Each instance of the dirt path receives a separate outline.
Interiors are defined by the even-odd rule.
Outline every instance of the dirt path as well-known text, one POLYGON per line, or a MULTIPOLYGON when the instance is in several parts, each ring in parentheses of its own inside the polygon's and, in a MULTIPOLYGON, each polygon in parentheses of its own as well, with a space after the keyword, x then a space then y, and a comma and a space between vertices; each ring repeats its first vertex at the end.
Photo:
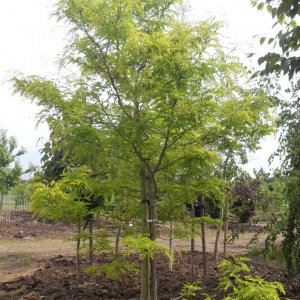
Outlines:
POLYGON ((35 271, 43 267, 50 258, 56 255, 60 254, 64 255, 75 254, 75 243, 71 241, 66 241, 62 239, 20 239, 16 240, 6 239, 0 239, 0 282, 4 282, 12 280, 19 276, 24 276, 32 274, 35 271))
MULTIPOLYGON (((11 217, 11 222, 7 223, 0 223, 0 282, 8 281, 20 276, 24 276, 30 274, 41 267, 52 257, 59 254, 66 255, 75 254, 75 242, 70 240, 76 232, 76 227, 65 224, 56 224, 52 222, 39 222, 32 219, 31 213, 27 212, 14 212, 11 217)), ((246 246, 254 233, 246 233, 232 244, 228 244, 228 253, 237 254, 246 254, 250 249, 246 246)), ((207 252, 213 253, 214 247, 216 230, 206 229, 206 246, 207 252)), ((189 251, 190 247, 190 240, 173 239, 173 247, 178 251, 189 251)), ((158 238, 158 243, 163 246, 169 247, 169 241, 167 236, 158 238)), ((200 238, 195 238, 195 250, 202 252, 202 247, 200 238)), ((219 253, 223 253, 223 236, 221 235, 219 247, 219 253)), ((261 237, 256 245, 252 246, 259 248, 263 247, 263 237, 261 237)))
MULTIPOLYGON (((23 237, 25 238, 13 239, 0 239, 0 282, 4 282, 9 281, 19 276, 26 276, 43 267, 51 257, 58 255, 75 255, 75 243, 76 242, 61 238, 41 238, 23 237)), ((247 254, 250 248, 246 245, 254 234, 248 233, 242 236, 232 244, 228 244, 228 253, 235 254, 247 254)), ((186 240, 174 239, 173 246, 176 251, 189 251, 190 247, 190 241, 186 240)), ((207 238, 206 242, 207 252, 213 253, 215 238, 215 231, 211 230, 207 230, 207 238)), ((201 252, 202 250, 201 242, 200 238, 195 238, 195 250, 201 252)), ((166 236, 165 238, 159 238, 158 243, 163 246, 169 247, 169 241, 166 236)), ((252 246, 259 248, 263 247, 263 237, 261 237, 258 243, 252 246)), ((221 237, 219 253, 221 254, 223 250, 223 241, 221 237)))

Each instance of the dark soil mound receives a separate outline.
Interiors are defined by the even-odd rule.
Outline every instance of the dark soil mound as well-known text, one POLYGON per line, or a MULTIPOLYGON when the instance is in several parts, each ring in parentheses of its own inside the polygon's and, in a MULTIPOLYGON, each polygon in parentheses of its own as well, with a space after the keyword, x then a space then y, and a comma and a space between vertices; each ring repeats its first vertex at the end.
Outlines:
MULTIPOLYGON (((20 277, 13 281, 0 284, 0 299, 5 300, 20 299, 35 300, 42 299, 46 300, 75 299, 119 299, 139 299, 139 273, 134 271, 129 274, 121 276, 119 280, 110 280, 102 276, 89 282, 88 275, 83 272, 82 277, 85 283, 80 285, 76 284, 75 258, 69 256, 65 257, 60 255, 53 258, 42 268, 36 271, 32 276, 24 277, 20 277)), ((158 284, 158 299, 163 300, 169 300, 179 297, 182 286, 190 280, 190 255, 186 252, 176 253, 176 258, 172 272, 169 268, 169 259, 164 255, 159 253, 157 262, 158 284)), ((300 299, 300 286, 295 283, 292 287, 288 285, 283 273, 275 266, 267 264, 259 258, 255 258, 249 264, 253 276, 258 275, 270 281, 279 281, 286 284, 287 296, 291 299, 300 299)), ((208 279, 206 284, 201 284, 201 288, 194 299, 202 299, 206 298, 200 293, 216 294, 216 299, 223 299, 222 295, 218 295, 215 289, 217 285, 217 269, 212 261, 211 255, 208 254, 208 279)), ((196 252, 196 270, 197 280, 201 280, 202 272, 201 270, 202 266, 201 253, 196 252)), ((111 261, 111 257, 106 252, 96 257, 95 263, 98 265, 111 261)), ((128 258, 131 261, 139 262, 139 255, 133 255, 128 258)), ((83 269, 86 265, 86 261, 83 260, 83 269)))
POLYGON ((13 238, 56 238, 61 236, 68 237, 72 237, 76 232, 75 226, 71 226, 67 224, 58 224, 52 221, 47 220, 47 221, 40 220, 33 218, 32 213, 25 211, 20 212, 12 212, 9 220, 7 220, 4 222, 0 222, 0 238, 12 239, 13 238))

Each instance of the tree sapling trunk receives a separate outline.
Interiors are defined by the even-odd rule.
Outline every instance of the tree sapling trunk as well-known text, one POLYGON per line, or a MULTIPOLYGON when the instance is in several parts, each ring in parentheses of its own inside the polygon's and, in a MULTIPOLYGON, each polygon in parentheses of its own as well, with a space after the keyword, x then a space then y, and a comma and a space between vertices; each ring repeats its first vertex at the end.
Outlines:
POLYGON ((227 254, 227 243, 228 227, 228 197, 226 197, 225 202, 224 220, 224 258, 226 258, 227 254))
MULTIPOLYGON (((93 240, 93 216, 91 216, 88 221, 89 223, 89 266, 93 266, 94 264, 94 257, 93 240)), ((91 271, 90 276, 90 282, 93 278, 93 274, 91 271)))
POLYGON ((82 283, 80 268, 80 253, 81 237, 80 238, 81 232, 81 223, 79 220, 78 225, 77 232, 78 238, 77 236, 76 253, 76 271, 77 285, 83 284, 82 283))
MULTIPOLYGON (((205 222, 202 221, 201 224, 201 231, 202 247, 203 265, 203 281, 205 284, 207 277, 207 264, 206 249, 206 245, 205 226, 205 222)), ((200 212, 200 216, 203 217, 205 216, 205 211, 204 196, 200 194, 199 198, 200 212)))
MULTIPOLYGON (((219 241, 221 233, 222 223, 221 224, 220 226, 217 226, 216 241, 215 239, 214 253, 213 258, 215 262, 217 262, 219 253, 219 241)), ((220 222, 224 222, 223 221, 224 210, 222 206, 220 209, 219 218, 222 221, 220 222)))
POLYGON ((195 232, 195 224, 194 220, 195 216, 195 209, 194 204, 192 204, 191 209, 191 217, 192 221, 191 226, 191 281, 192 283, 195 282, 195 236, 194 238, 195 232))

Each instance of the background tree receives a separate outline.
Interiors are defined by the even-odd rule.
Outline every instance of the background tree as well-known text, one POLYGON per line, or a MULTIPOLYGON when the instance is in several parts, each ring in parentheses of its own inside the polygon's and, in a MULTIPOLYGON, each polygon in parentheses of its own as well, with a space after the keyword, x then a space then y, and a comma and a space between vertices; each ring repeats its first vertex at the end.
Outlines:
POLYGON ((278 169, 274 171, 272 175, 265 172, 262 168, 257 172, 255 172, 256 179, 260 182, 258 191, 257 196, 257 202, 256 204, 258 212, 264 214, 281 214, 287 210, 288 206, 286 196, 286 190, 284 177, 282 176, 282 172, 278 169))
MULTIPOLYGON (((265 67, 261 74, 277 72, 281 71, 289 76, 289 79, 294 79, 291 90, 294 101, 281 100, 281 111, 278 126, 281 133, 279 149, 276 154, 281 156, 283 160, 283 167, 288 180, 286 189, 288 202, 287 223, 283 233, 285 237, 283 243, 283 251, 289 274, 294 275, 299 272, 299 263, 300 259, 299 246, 300 237, 299 230, 300 226, 299 213, 298 209, 299 205, 298 184, 299 178, 299 141, 298 137, 299 119, 299 100, 297 79, 300 68, 300 60, 298 54, 300 38, 300 28, 296 21, 300 13, 298 0, 284 0, 280 1, 269 0, 261 2, 252 1, 252 4, 260 9, 266 7, 276 21, 275 24, 282 25, 276 37, 269 39, 268 43, 273 43, 281 48, 281 53, 269 53, 259 59, 259 64, 265 63, 265 67)), ((263 37, 260 42, 262 43, 267 39, 263 37)))
POLYGON ((19 162, 18 158, 26 152, 24 148, 17 150, 17 142, 15 138, 7 136, 7 130, 0 129, 0 190, 1 196, 0 209, 1 221, 3 214, 3 205, 4 195, 8 194, 9 190, 20 182, 21 176, 24 172, 19 162))
POLYGON ((250 222, 250 220, 255 214, 255 210, 256 206, 258 189, 259 185, 259 180, 250 180, 246 181, 245 178, 239 178, 234 182, 232 190, 233 197, 234 197, 232 205, 232 212, 237 215, 241 223, 246 223, 250 222))
POLYGON ((29 181, 23 181, 14 187, 11 191, 11 198, 14 202, 14 207, 16 211, 24 211, 28 210, 30 201, 30 197, 32 193, 31 186, 31 180, 27 180, 29 181))
POLYGON ((283 252, 287 265, 290 276, 293 276, 300 272, 299 266, 300 262, 300 254, 299 250, 300 240, 300 235, 299 202, 300 200, 298 184, 300 176, 300 153, 299 128, 300 122, 299 118, 300 106, 299 95, 300 97, 298 83, 292 85, 292 101, 281 101, 281 109, 278 125, 281 130, 280 145, 275 155, 279 155, 284 158, 282 166, 283 167, 286 183, 286 191, 288 207, 287 218, 287 226, 283 233, 284 237, 283 246, 283 252))

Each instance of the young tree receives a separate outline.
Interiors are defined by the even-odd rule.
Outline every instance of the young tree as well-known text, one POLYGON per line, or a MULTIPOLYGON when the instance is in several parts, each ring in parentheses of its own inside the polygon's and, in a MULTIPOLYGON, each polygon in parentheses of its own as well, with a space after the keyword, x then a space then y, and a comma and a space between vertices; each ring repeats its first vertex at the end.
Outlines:
POLYGON ((7 130, 0 129, 0 195, 1 193, 0 211, 1 220, 2 220, 3 210, 3 203, 4 195, 8 193, 11 188, 17 185, 20 181, 21 176, 24 172, 19 162, 18 158, 26 152, 24 148, 17 150, 17 142, 16 138, 7 136, 7 130))
MULTIPOLYGON (((70 28, 69 41, 61 63, 70 67, 79 77, 70 76, 64 79, 65 85, 34 76, 13 78, 15 91, 37 102, 43 109, 39 118, 46 119, 51 129, 63 137, 64 149, 71 151, 78 158, 89 160, 88 165, 99 162, 107 168, 117 191, 126 188, 139 196, 140 206, 141 232, 153 242, 156 238, 157 202, 160 184, 159 177, 171 167, 181 171, 182 162, 194 163, 200 174, 189 181, 189 190, 196 195, 210 193, 206 171, 205 164, 211 168, 217 163, 216 143, 221 141, 225 126, 228 135, 240 130, 241 123, 233 122, 229 127, 226 122, 234 110, 245 128, 252 123, 251 115, 267 131, 270 126, 268 109, 270 102, 268 97, 243 83, 241 78, 247 78, 245 70, 237 59, 228 55, 218 42, 219 23, 211 20, 193 23, 181 19, 180 0, 163 1, 127 0, 103 1, 62 0, 57 3, 55 15, 70 28), (128 172, 131 177, 117 177, 128 172), (243 107, 243 113, 238 113, 238 107, 243 107), (259 111, 254 109, 259 106, 265 108, 259 111)), ((141 265, 141 299, 157 299, 156 256, 143 255, 141 265)))
POLYGON ((260 182, 258 194, 257 205, 257 210, 263 213, 280 214, 286 211, 288 207, 286 196, 286 190, 284 177, 282 176, 282 172, 278 169, 275 170, 272 175, 263 171, 261 168, 258 172, 254 172, 256 179, 260 182))
MULTIPOLYGON (((79 251, 81 238, 82 238, 81 231, 83 222, 86 222, 98 207, 102 204, 104 192, 102 187, 97 178, 92 178, 91 173, 93 172, 84 166, 76 168, 73 172, 66 172, 62 174, 60 180, 48 182, 39 181, 32 184, 33 192, 31 196, 30 208, 34 213, 34 215, 44 219, 53 220, 57 222, 67 222, 78 225, 77 239, 77 251, 76 255, 77 259, 77 280, 78 284, 81 283, 79 251), (94 207, 95 199, 98 199, 97 207, 94 207)), ((92 264, 93 248, 90 244, 90 264, 92 264)), ((92 232, 89 232, 89 239, 92 240, 92 232)))
POLYGON ((15 186, 11 191, 11 199, 16 203, 14 204, 16 212, 17 211, 24 211, 28 210, 29 205, 30 201, 30 197, 32 193, 30 181, 24 181, 26 182, 22 182, 15 186))
MULTIPOLYGON (((41 160, 43 164, 40 180, 47 187, 54 191, 58 186, 62 193, 68 193, 68 186, 66 189, 65 185, 69 185, 70 178, 81 185, 85 184, 82 180, 82 170, 85 175, 91 177, 84 179, 88 182, 94 182, 100 186, 105 176, 104 172, 100 173, 96 165, 92 166, 87 172, 88 167, 84 165, 84 161, 80 160, 74 156, 72 148, 66 152, 63 148, 63 137, 60 135, 56 136, 54 131, 52 132, 48 141, 44 145, 41 151, 40 151, 43 155, 41 160), (60 183, 55 185, 57 181, 61 181, 60 183), (68 182, 65 178, 69 178, 68 182)), ((75 201, 74 206, 76 206, 78 199, 85 204, 86 208, 84 219, 85 222, 83 230, 88 226, 89 232, 88 236, 89 242, 89 248, 90 266, 93 266, 94 256, 94 246, 93 230, 94 212, 102 206, 103 206, 105 192, 101 195, 98 194, 87 188, 84 187, 79 190, 75 196, 75 201)), ((79 250, 81 241, 82 219, 79 215, 78 220, 73 219, 78 224, 77 247, 77 269, 79 269, 79 250)), ((45 200, 40 195, 37 199, 43 204, 45 200)), ((78 282, 82 281, 81 280, 78 273, 78 282)), ((75 195, 70 191, 70 195, 68 197, 75 195)), ((47 212, 50 208, 45 207, 47 212)), ((35 194, 31 197, 35 199, 35 194)), ((56 221, 57 217, 53 216, 56 221)), ((61 201, 64 201, 64 196, 61 201)), ((66 221, 68 217, 66 214, 66 221)))

